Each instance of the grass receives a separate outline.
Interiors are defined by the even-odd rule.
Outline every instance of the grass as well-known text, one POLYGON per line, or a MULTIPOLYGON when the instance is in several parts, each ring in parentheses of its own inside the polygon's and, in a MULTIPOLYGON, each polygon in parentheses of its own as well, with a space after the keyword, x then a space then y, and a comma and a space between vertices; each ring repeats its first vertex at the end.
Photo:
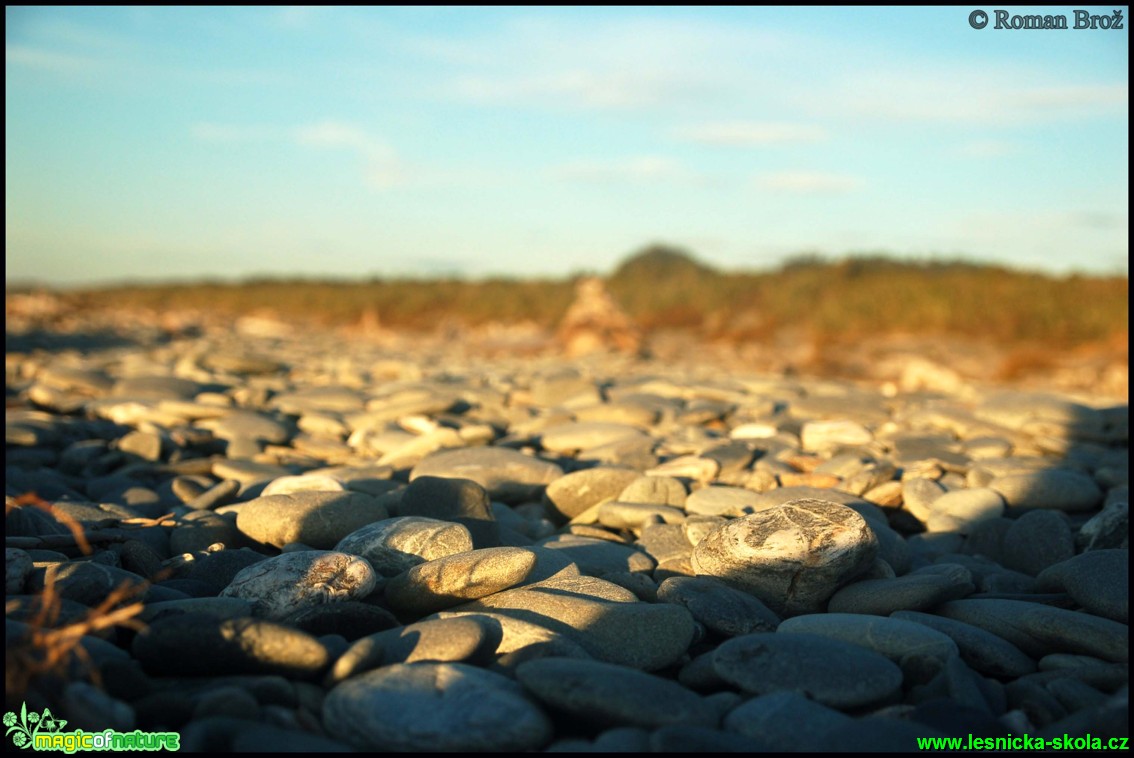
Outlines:
MULTIPOLYGON (((623 262, 605 281, 616 299, 644 330, 689 329, 707 338, 737 341, 764 339, 787 328, 816 340, 844 342, 867 336, 906 334, 975 337, 1010 345, 1029 344, 1061 349, 1094 343, 1116 344, 1128 334, 1128 279, 1124 276, 1052 276, 966 262, 904 262, 874 254, 830 262, 813 257, 798 258, 773 271, 723 272, 698 262, 685 251, 654 245, 623 262)), ((189 309, 231 315, 268 311, 285 320, 310 320, 323 325, 357 324, 367 312, 376 314, 382 327, 429 330, 441 324, 478 325, 525 322, 552 330, 573 300, 575 279, 372 279, 368 281, 319 281, 264 278, 236 283, 211 282, 114 287, 73 291, 61 296, 75 307, 141 307, 154 310, 189 309)))

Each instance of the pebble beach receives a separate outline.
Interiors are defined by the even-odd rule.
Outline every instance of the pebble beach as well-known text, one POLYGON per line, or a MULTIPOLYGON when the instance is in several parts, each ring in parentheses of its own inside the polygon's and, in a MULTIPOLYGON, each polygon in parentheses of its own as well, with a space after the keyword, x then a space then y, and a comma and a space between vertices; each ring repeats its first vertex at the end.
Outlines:
POLYGON ((201 751, 547 751, 704 752, 917 750, 919 737, 1123 738, 1128 735, 1128 402, 1124 399, 968 382, 919 387, 749 371, 715 360, 599 352, 570 358, 554 351, 482 352, 453 340, 375 339, 246 320, 238 327, 165 332, 141 320, 91 332, 9 331, 6 347, 6 712, 49 710, 70 729, 179 733, 181 749, 201 751))

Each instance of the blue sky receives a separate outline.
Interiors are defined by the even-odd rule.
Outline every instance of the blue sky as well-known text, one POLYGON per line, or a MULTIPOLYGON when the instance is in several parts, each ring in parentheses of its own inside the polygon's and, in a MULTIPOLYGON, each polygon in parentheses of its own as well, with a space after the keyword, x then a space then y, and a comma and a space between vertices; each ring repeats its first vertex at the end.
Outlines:
MULTIPOLYGON (((7 8, 6 13, 6 278, 58 285, 249 276, 548 275, 610 271, 624 256, 653 241, 681 245, 722 268, 768 269, 803 251, 832 256, 881 250, 912 257, 961 257, 1050 272, 1127 273, 1129 184, 1128 19, 1123 6, 1123 30, 973 30, 967 7, 914 9, 658 8, 403 8, 7 8)), ((1074 23, 1074 5, 1010 11, 1066 15, 1074 23)))

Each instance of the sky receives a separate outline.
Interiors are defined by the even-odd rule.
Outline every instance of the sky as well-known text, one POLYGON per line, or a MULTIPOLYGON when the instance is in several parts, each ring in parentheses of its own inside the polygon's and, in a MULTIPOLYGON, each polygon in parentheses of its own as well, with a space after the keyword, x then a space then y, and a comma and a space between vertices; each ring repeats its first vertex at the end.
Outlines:
MULTIPOLYGON (((725 269, 767 270, 806 252, 832 257, 879 251, 920 260, 961 258, 1050 273, 1127 274, 1129 207, 1128 13, 1120 6, 1122 29, 996 29, 996 17, 982 30, 969 25, 970 7, 899 8, 651 7, 611 8, 8 8, 6 12, 5 161, 6 280, 58 286, 249 277, 551 276, 609 272, 630 254, 654 242, 684 247, 705 263, 725 269)), ((1075 26, 1075 5, 1008 10, 1057 16, 1075 26)), ((1081 7, 1113 24, 1115 8, 1081 7)))

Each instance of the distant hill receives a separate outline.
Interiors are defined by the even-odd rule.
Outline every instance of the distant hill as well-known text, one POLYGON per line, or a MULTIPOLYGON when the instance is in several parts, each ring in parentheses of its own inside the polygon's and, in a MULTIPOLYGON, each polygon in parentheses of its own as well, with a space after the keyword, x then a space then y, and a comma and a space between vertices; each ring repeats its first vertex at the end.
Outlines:
POLYGON ((613 282, 639 283, 681 279, 692 279, 715 276, 718 272, 713 268, 695 259, 691 253, 681 248, 659 244, 654 244, 643 249, 623 261, 615 270, 609 279, 613 282))
MULTIPOLYGON (((643 329, 691 329, 707 338, 765 340, 785 329, 819 338, 849 340, 885 334, 964 335, 1008 343, 1028 342, 1061 349, 1100 340, 1124 340, 1128 330, 1129 297, 1127 276, 1054 276, 957 260, 912 262, 874 253, 830 261, 813 254, 787 260, 779 270, 756 271, 719 270, 698 260, 688 249, 655 243, 628 256, 606 279, 607 288, 626 313, 643 329)), ((290 317, 315 319, 328 324, 358 323, 366 313, 376 314, 384 328, 430 329, 446 320, 469 325, 526 322, 554 329, 574 299, 574 281, 567 279, 389 279, 322 281, 260 279, 238 283, 211 282, 104 287, 56 293, 61 302, 72 307, 146 307, 158 311, 187 307, 220 314, 241 314, 268 308, 290 317)))

